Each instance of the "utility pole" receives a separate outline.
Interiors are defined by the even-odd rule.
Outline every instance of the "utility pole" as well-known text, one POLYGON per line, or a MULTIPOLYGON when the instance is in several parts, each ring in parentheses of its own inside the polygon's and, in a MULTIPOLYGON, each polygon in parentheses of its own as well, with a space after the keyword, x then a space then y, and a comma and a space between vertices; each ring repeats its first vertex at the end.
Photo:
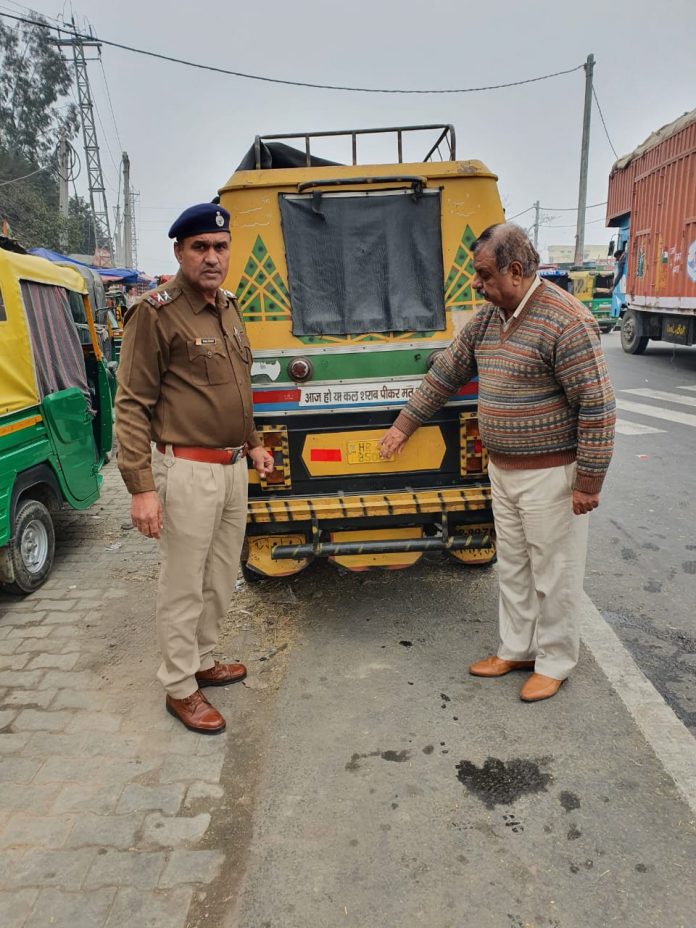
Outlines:
POLYGON ((132 255, 132 262, 129 267, 136 268, 138 267, 138 251, 137 228, 135 218, 135 211, 136 201, 140 194, 139 192, 136 193, 132 187, 130 197, 132 221, 131 227, 132 255))
POLYGON ((123 251, 122 222, 121 221, 120 202, 117 202, 115 210, 115 227, 113 237, 113 249, 115 266, 120 267, 125 266, 123 251))
POLYGON ((60 137, 59 148, 59 165, 58 169, 59 179, 59 211, 62 221, 60 235, 60 246, 63 251, 66 251, 68 247, 68 234, 67 223, 69 216, 69 189, 68 185, 70 172, 69 161, 69 147, 66 135, 63 132, 60 137))
MULTIPOLYGON (((108 249, 110 263, 112 259, 112 244, 106 195, 95 122, 84 48, 96 48, 99 52, 101 48, 100 42, 85 40, 82 36, 76 35, 69 39, 56 39, 51 42, 59 47, 72 47, 76 79, 88 178, 89 192, 95 239, 95 251, 101 248, 108 249)), ((71 28, 76 32, 74 21, 71 28)))
POLYGON ((534 232, 534 236, 533 241, 534 247, 538 252, 538 238, 540 218, 540 202, 538 199, 534 204, 535 213, 534 232))
POLYGON ((123 151, 122 156, 123 184, 124 198, 123 227, 123 259, 126 267, 132 267, 133 255, 133 230, 132 223, 133 221, 132 212, 130 178, 130 163, 128 154, 123 151))
POLYGON ((589 54, 584 68, 586 77, 584 108, 579 187, 576 237, 574 263, 582 266, 584 254, 584 245, 587 198, 587 181, 592 97, 593 89, 593 82, 594 54, 589 54))

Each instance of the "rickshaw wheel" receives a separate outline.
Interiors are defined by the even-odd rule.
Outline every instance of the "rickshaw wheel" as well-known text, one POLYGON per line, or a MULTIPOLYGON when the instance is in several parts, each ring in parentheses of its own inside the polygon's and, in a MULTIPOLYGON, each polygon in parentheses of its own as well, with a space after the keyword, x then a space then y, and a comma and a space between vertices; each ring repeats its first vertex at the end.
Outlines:
POLYGON ((263 574, 261 574, 246 565, 245 561, 241 561, 241 569, 244 580, 250 584, 254 584, 266 579, 263 574))
POLYGON ((13 538, 10 544, 10 551, 15 577, 14 582, 6 585, 7 590, 20 594, 28 594, 39 588, 47 578, 53 566, 55 550, 55 531, 49 511, 40 501, 28 499, 19 504, 16 515, 13 538))

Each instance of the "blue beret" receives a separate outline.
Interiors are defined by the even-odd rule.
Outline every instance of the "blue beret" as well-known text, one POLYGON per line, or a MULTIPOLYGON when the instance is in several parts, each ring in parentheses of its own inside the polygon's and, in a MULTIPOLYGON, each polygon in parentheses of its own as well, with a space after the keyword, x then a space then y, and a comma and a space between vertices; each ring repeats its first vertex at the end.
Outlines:
POLYGON ((230 213, 217 203, 203 203, 189 207, 177 218, 171 226, 168 233, 169 238, 178 240, 198 234, 218 232, 229 232, 230 213))

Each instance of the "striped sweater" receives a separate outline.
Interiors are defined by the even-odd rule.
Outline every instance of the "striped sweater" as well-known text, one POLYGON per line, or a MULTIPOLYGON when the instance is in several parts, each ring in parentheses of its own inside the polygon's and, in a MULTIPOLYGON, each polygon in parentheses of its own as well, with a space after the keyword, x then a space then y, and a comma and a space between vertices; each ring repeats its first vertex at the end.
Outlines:
POLYGON ((493 463, 507 469, 547 468, 577 461, 576 489, 588 493, 599 493, 612 456, 615 418, 615 400, 600 342, 599 328, 590 313, 580 302, 551 283, 542 281, 520 314, 503 332, 500 309, 487 303, 438 357, 394 425, 408 436, 433 415, 465 383, 478 374, 479 380, 478 418, 481 435, 493 463))

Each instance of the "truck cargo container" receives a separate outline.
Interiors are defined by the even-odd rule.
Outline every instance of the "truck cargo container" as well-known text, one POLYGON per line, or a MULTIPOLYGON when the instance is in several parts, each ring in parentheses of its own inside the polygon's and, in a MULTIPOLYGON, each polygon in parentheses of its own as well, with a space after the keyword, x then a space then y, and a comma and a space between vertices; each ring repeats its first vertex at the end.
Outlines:
POLYGON ((613 293, 622 321, 621 339, 623 350, 630 354, 642 354, 651 340, 661 340, 682 345, 693 345, 696 341, 696 108, 653 133, 637 149, 615 162, 610 175, 606 218, 608 226, 617 229, 616 249, 626 248, 627 258, 625 276, 613 293))

